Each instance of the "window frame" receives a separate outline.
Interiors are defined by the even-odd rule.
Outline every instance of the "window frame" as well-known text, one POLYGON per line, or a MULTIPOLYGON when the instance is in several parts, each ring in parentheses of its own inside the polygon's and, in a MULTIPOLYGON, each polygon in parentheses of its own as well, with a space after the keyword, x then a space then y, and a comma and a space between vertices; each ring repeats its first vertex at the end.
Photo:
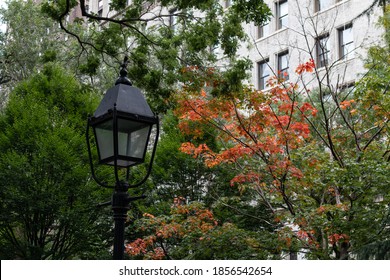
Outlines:
POLYGON ((104 2, 103 0, 98 0, 98 9, 99 9, 103 8, 104 2))
POLYGON ((257 38, 260 39, 269 36, 271 33, 271 23, 272 22, 268 21, 267 22, 258 27, 257 34, 257 38))
POLYGON ((179 10, 176 8, 174 8, 169 10, 169 28, 174 32, 176 31, 178 20, 177 21, 177 16, 174 14, 179 10))
POLYGON ((328 0, 326 0, 330 2, 327 7, 321 8, 321 2, 324 0, 316 0, 315 3, 315 12, 320 12, 325 10, 329 8, 334 5, 337 1, 328 0))
POLYGON ((315 0, 314 5, 315 6, 314 9, 315 12, 320 12, 328 9, 332 7, 333 6, 334 6, 340 2, 345 1, 343 0, 328 0, 330 1, 329 5, 323 8, 321 8, 321 0, 315 0))
POLYGON ((276 6, 277 24, 277 30, 279 30, 288 27, 288 0, 283 0, 276 2, 276 6), (286 5, 287 9, 287 13, 282 15, 281 12, 281 5, 286 5), (286 24, 282 24, 284 23, 284 20, 286 24))
POLYGON ((103 10, 104 4, 103 0, 98 0, 98 11, 97 13, 99 17, 102 17, 103 15, 103 10))
POLYGON ((316 63, 318 67, 319 69, 328 65, 330 61, 330 51, 331 53, 330 46, 330 35, 331 34, 327 33, 320 36, 316 39, 316 63), (322 40, 323 40, 326 39, 325 50, 321 44, 322 40), (323 59, 321 59, 321 57, 326 57, 323 59))
POLYGON ((287 81, 288 80, 290 76, 289 72, 290 66, 290 59, 288 49, 277 54, 277 61, 278 77, 283 79, 287 81), (287 67, 283 67, 283 59, 286 59, 287 65, 287 67), (284 73, 287 73, 287 75, 284 75, 284 73))
POLYGON ((349 23, 338 29, 338 43, 339 57, 340 59, 344 59, 346 60, 354 58, 354 44, 353 31, 353 27, 352 23, 349 23), (344 44, 344 35, 346 30, 351 30, 348 32, 351 32, 352 41, 348 41, 344 44), (352 50, 348 51, 350 52, 345 53, 346 49, 347 51, 352 44, 352 50))
POLYGON ((267 87, 267 82, 271 75, 271 69, 269 65, 269 58, 264 59, 264 60, 257 62, 258 76, 258 89, 261 90, 265 90, 267 87), (268 68, 268 71, 264 71, 267 70, 268 68), (266 75, 263 74, 266 73, 266 75))

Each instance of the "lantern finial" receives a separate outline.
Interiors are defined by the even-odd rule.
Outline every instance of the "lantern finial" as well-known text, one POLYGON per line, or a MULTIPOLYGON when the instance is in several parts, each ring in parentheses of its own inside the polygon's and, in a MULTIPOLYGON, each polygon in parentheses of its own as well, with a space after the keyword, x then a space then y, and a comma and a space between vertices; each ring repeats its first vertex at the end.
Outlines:
POLYGON ((124 59, 123 63, 121 65, 120 76, 115 83, 115 85, 121 84, 125 84, 131 86, 133 86, 132 85, 131 81, 127 78, 127 73, 128 56, 125 56, 124 59))

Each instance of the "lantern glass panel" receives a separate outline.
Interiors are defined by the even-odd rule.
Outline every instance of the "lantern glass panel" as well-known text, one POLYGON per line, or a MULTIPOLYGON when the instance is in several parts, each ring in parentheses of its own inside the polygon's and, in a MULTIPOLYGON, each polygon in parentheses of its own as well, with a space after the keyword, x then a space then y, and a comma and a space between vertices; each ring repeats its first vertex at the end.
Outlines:
POLYGON ((95 128, 96 141, 98 146, 99 156, 100 161, 104 161, 106 159, 114 156, 114 149, 113 128, 113 123, 112 119, 109 119, 109 120, 102 123, 98 124, 95 128))
POLYGON ((99 158, 99 162, 114 165, 116 160, 117 166, 126 167, 138 164, 144 162, 144 159, 150 135, 152 124, 121 118, 117 118, 117 146, 118 150, 117 155, 115 155, 114 146, 114 136, 113 119, 109 119, 95 126, 95 134, 98 148, 99 158))
POLYGON ((119 157, 128 157, 134 159, 132 160, 143 162, 145 153, 147 146, 149 138, 151 126, 150 124, 142 123, 131 120, 123 119, 118 118, 118 153, 119 157))

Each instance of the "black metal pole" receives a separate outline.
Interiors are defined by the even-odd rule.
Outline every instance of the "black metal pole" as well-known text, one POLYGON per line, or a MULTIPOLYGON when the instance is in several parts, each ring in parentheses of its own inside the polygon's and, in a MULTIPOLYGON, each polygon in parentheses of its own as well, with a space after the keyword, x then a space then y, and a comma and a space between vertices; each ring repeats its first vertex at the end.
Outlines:
POLYGON ((123 260, 124 256, 124 242, 125 240, 124 235, 125 229, 125 225, 127 218, 127 213, 130 208, 130 202, 146 198, 146 196, 144 195, 132 197, 128 194, 128 190, 131 186, 126 182, 120 181, 116 183, 115 190, 112 197, 112 206, 114 222, 114 241, 113 260, 123 260))
POLYGON ((128 185, 124 183, 118 182, 115 187, 115 191, 112 198, 112 204, 113 216, 115 224, 114 229, 114 243, 113 260, 123 260, 124 256, 124 238, 125 224, 127 217, 127 212, 130 208, 129 206, 130 198, 128 192, 128 185))

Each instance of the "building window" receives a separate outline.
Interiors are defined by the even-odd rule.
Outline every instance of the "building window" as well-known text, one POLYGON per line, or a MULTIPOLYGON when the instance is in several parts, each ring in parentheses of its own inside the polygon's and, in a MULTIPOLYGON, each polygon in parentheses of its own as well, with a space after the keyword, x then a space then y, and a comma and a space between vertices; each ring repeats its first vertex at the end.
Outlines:
POLYGON ((349 59, 354 57, 354 43, 353 38, 352 25, 348 25, 338 30, 339 36, 339 54, 341 59, 349 59))
POLYGON ((339 2, 344 1, 342 0, 315 0, 315 11, 317 12, 325 10, 339 2))
POLYGON ((329 61, 330 49, 329 34, 317 38, 316 44, 317 60, 317 66, 319 67, 323 67, 327 65, 328 65, 329 61))
POLYGON ((175 14, 177 11, 177 9, 173 9, 169 11, 169 28, 174 32, 176 31, 177 21, 177 16, 175 14))
POLYGON ((262 38, 268 36, 270 33, 270 22, 268 21, 262 25, 258 27, 258 38, 262 38))
POLYGON ((101 17, 103 16, 103 0, 99 0, 98 3, 98 16, 101 17))
POLYGON ((277 29, 281 29, 288 26, 288 1, 280 1, 276 3, 277 19, 277 25, 278 23, 277 29))
POLYGON ((267 81, 269 78, 271 74, 271 71, 269 67, 269 61, 268 59, 260 62, 258 62, 258 69, 259 85, 259 89, 262 90, 266 88, 267 86, 267 81))
POLYGON ((324 10, 330 7, 335 1, 336 0, 316 0, 315 3, 316 7, 315 8, 317 12, 320 11, 324 10))
POLYGON ((289 75, 288 71, 289 67, 289 56, 288 51, 284 52, 283 52, 277 55, 277 60, 278 66, 277 64, 278 72, 278 76, 283 79, 287 80, 289 79, 289 75))

